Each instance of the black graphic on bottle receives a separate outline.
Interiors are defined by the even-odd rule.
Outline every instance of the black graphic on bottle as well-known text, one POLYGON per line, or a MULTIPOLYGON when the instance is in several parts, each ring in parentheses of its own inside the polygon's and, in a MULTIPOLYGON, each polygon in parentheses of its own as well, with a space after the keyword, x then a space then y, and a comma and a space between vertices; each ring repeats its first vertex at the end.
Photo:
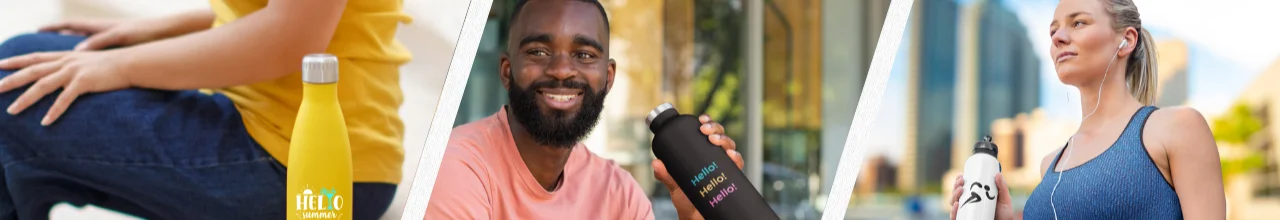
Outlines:
POLYGON ((991 194, 991 189, 990 185, 984 185, 978 182, 974 182, 970 187, 970 195, 966 201, 959 207, 962 208, 966 205, 983 201, 982 197, 975 188, 980 189, 983 191, 982 195, 985 195, 988 200, 995 200, 996 196, 991 194))
POLYGON ((652 150, 656 157, 662 161, 680 189, 704 218, 709 220, 732 219, 741 219, 748 220, 763 219, 774 220, 779 219, 777 215, 721 147, 713 145, 707 136, 700 131, 701 123, 696 116, 679 114, 670 104, 663 104, 650 113, 647 121, 654 136, 652 142, 652 150))

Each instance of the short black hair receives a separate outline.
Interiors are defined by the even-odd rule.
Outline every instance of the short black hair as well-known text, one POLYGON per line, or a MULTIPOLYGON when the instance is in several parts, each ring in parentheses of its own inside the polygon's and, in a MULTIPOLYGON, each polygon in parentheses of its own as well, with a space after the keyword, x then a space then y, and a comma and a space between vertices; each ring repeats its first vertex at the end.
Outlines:
MULTIPOLYGON (((509 34, 514 25, 523 7, 527 3, 532 0, 518 0, 518 1, 508 21, 508 29, 507 31, 509 34)), ((610 27, 608 15, 605 9, 601 3, 597 0, 577 0, 575 1, 590 3, 596 6, 603 20, 607 32, 610 31, 610 27)))

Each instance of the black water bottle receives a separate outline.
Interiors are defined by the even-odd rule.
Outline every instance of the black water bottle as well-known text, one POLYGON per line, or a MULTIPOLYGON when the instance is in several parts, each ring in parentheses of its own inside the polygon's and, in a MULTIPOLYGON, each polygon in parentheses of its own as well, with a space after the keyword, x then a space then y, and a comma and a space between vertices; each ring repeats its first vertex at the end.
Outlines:
POLYGON ((656 157, 663 161, 667 170, 687 197, 705 219, 713 220, 726 219, 745 219, 749 220, 760 219, 780 219, 745 176, 737 167, 722 148, 711 143, 708 136, 704 135, 700 130, 701 123, 696 116, 682 115, 669 103, 664 103, 650 112, 646 121, 654 135, 652 142, 652 149, 656 157))

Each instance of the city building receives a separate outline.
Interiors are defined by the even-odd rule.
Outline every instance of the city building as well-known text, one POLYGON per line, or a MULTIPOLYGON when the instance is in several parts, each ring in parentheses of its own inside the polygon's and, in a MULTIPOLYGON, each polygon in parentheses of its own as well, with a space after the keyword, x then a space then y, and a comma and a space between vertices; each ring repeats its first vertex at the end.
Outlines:
POLYGON ((864 162, 863 169, 859 175, 857 184, 855 186, 855 198, 859 196, 864 196, 887 191, 897 186, 893 184, 896 180, 897 170, 897 165, 889 160, 883 155, 868 156, 864 162))
POLYGON ((1229 207, 1232 217, 1238 218, 1261 219, 1274 216, 1275 210, 1280 209, 1280 149, 1276 145, 1280 138, 1280 128, 1275 127, 1280 124, 1280 97, 1280 87, 1275 87, 1275 82, 1280 82, 1280 59, 1257 76, 1240 94, 1238 102, 1248 107, 1252 117, 1260 123, 1262 127, 1248 138, 1248 142, 1240 146, 1224 143, 1218 143, 1224 161, 1245 156, 1231 151, 1247 150, 1242 154, 1255 154, 1260 156, 1262 160, 1261 167, 1246 174, 1226 179, 1228 202, 1237 205, 1229 207))
MULTIPOLYGON (((1030 40, 1027 29, 1014 12, 1006 7, 998 0, 994 0, 974 5, 981 8, 977 31, 979 36, 976 40, 978 50, 961 53, 977 57, 977 69, 972 73, 977 75, 976 87, 977 95, 977 118, 979 123, 975 129, 984 132, 991 131, 992 125, 988 123, 1000 118, 1012 117, 1020 113, 1026 113, 1039 106, 1040 65, 1044 56, 1036 52, 1030 40)), ((982 132, 968 138, 975 138, 986 136, 982 132)))
POLYGON ((943 176, 951 167, 961 164, 979 138, 990 134, 992 121, 1028 112, 1039 106, 1039 90, 1040 57, 1036 54, 1024 27, 1014 13, 998 1, 976 1, 963 5, 947 0, 926 0, 916 2, 912 26, 911 66, 908 89, 910 99, 906 153, 899 177, 899 186, 906 191, 932 190, 943 185, 943 176))
POLYGON ((959 42, 958 22, 961 6, 953 0, 922 0, 915 2, 910 25, 907 31, 912 33, 909 46, 908 95, 907 134, 904 146, 905 150, 898 177, 898 188, 908 193, 917 192, 921 183, 940 177, 940 173, 934 172, 939 167, 949 166, 945 157, 950 156, 950 148, 954 133, 954 110, 959 42))
POLYGON ((1156 106, 1165 107, 1186 105, 1189 93, 1189 77, 1187 73, 1190 56, 1189 46, 1184 42, 1180 40, 1157 40, 1156 46, 1158 62, 1157 67, 1158 82, 1156 106))

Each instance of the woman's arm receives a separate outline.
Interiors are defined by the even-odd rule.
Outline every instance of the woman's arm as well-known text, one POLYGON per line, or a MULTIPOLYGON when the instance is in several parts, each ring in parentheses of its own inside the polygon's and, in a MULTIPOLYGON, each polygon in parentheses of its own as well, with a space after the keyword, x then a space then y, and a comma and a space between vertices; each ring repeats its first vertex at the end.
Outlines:
POLYGON ((1196 110, 1189 108, 1170 108, 1164 110, 1166 115, 1162 118, 1166 119, 1165 126, 1161 126, 1160 130, 1165 133, 1160 143, 1164 148, 1169 161, 1170 175, 1177 194, 1181 203, 1183 214, 1186 219, 1226 219, 1226 203, 1219 155, 1216 144, 1205 118, 1196 110))
POLYGON ((131 85, 146 88, 174 90, 224 87, 248 84, 280 77, 299 70, 301 59, 305 54, 324 52, 332 37, 346 4, 346 0, 281 0, 270 2, 265 8, 218 28, 113 51, 125 59, 121 72, 131 85))
POLYGON ((164 27, 166 31, 162 32, 163 36, 161 37, 168 37, 179 36, 210 29, 215 19, 215 15, 212 10, 206 9, 200 9, 165 17, 159 19, 169 19, 173 20, 172 26, 164 27))
MULTIPOLYGON (((121 36, 124 37, 136 37, 151 40, 155 40, 162 39, 184 35, 210 29, 214 21, 215 17, 214 13, 208 9, 199 9, 167 16, 154 18, 148 18, 153 20, 147 20, 155 22, 139 22, 142 24, 157 25, 154 32, 147 32, 150 36, 121 36)), ((76 22, 68 22, 44 28, 41 30, 52 29, 56 29, 60 27, 72 28, 79 23, 76 22)), ((110 45, 101 45, 105 47, 110 45)))

